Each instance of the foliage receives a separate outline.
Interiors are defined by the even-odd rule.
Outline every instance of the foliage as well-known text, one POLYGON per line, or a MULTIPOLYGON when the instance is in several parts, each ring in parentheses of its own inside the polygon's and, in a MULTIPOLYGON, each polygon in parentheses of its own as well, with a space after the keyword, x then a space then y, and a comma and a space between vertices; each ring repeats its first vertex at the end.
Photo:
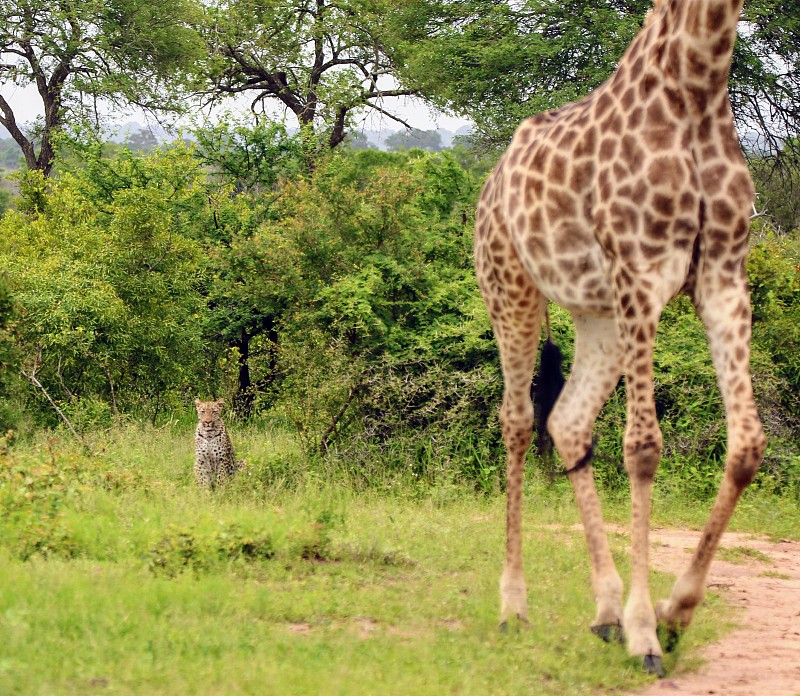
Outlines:
POLYGON ((395 15, 395 30, 404 38, 402 56, 405 71, 420 81, 422 92, 444 108, 473 119, 480 140, 493 145, 506 144, 522 118, 575 100, 602 82, 612 71, 615 63, 633 37, 650 2, 644 0, 629 3, 572 1, 556 4, 547 0, 528 0, 518 3, 472 0, 461 3, 419 1, 402 4, 395 15))
MULTIPOLYGON (((435 371, 442 386, 443 374, 472 368, 476 355, 493 355, 494 347, 484 338, 485 324, 475 324, 475 315, 484 320, 472 275, 470 247, 471 228, 465 224, 475 184, 449 154, 425 155, 420 152, 396 155, 365 151, 333 158, 318 168, 313 179, 286 190, 284 211, 277 223, 294 242, 299 273, 305 288, 304 301, 289 307, 279 330, 279 370, 285 374, 278 397, 282 408, 295 419, 311 450, 349 439, 384 442, 394 428, 377 428, 365 434, 364 419, 407 420, 409 408, 429 412, 423 419, 432 426, 443 411, 429 403, 431 384, 421 386, 435 371), (393 400, 385 388, 404 390, 408 396, 416 379, 421 383, 417 398, 393 400), (338 379, 329 379, 333 368, 338 379)), ((438 428, 458 428, 454 423, 438 423, 438 428)), ((468 402, 468 393, 452 397, 468 402)), ((471 384, 466 378, 455 383, 471 384)))
POLYGON ((38 0, 3 0, 0 4, 0 49, 6 62, 1 73, 3 85, 36 86, 43 114, 31 132, 24 132, 15 115, 13 101, 0 96, 0 121, 20 148, 28 168, 50 174, 54 161, 54 139, 62 128, 77 125, 96 113, 91 109, 97 98, 109 101, 117 106, 131 104, 148 110, 180 108, 180 100, 174 100, 175 92, 201 54, 201 42, 192 24, 198 20, 198 10, 192 0, 71 0, 55 3, 38 0))
POLYGON ((762 419, 766 421, 768 435, 772 440, 758 481, 767 488, 782 493, 800 494, 800 460, 797 456, 797 443, 800 438, 800 324, 800 245, 796 231, 793 235, 779 236, 768 235, 752 248, 748 265, 753 303, 753 330, 755 386, 762 419))
POLYGON ((800 166, 800 150, 795 143, 787 148, 787 139, 796 137, 800 124, 800 7, 795 3, 787 3, 782 0, 749 0, 744 3, 741 28, 733 59, 730 95, 733 110, 742 131, 755 130, 758 138, 744 138, 762 155, 773 160, 773 164, 786 173, 800 166))
POLYGON ((17 317, 17 309, 6 279, 5 274, 0 274, 0 394, 3 394, 3 387, 15 366, 16 360, 15 338, 14 333, 17 317))
POLYGON ((198 572, 211 570, 221 562, 250 562, 270 560, 274 555, 273 542, 268 534, 258 531, 251 533, 244 532, 236 525, 226 525, 206 537, 198 536, 194 531, 172 527, 149 551, 148 566, 151 572, 157 575, 162 574, 172 577, 187 570, 198 572))
POLYGON ((399 151, 418 148, 434 152, 442 151, 443 147, 440 134, 434 130, 423 131, 418 129, 413 128, 408 131, 398 131, 387 137, 386 142, 388 149, 395 151, 399 151))
POLYGON ((8 451, 9 433, 0 440, 0 527, 6 547, 22 560, 26 560, 35 554, 71 557, 77 553, 77 547, 63 521, 63 509, 68 499, 81 485, 81 470, 74 458, 63 459, 51 448, 48 458, 38 457, 33 460, 21 460, 8 451))
POLYGON ((150 128, 141 128, 137 131, 129 134, 125 141, 125 145, 133 152, 141 152, 145 153, 150 152, 159 145, 159 140, 150 128))
POLYGON ((364 132, 361 131, 351 130, 347 135, 344 142, 346 147, 350 149, 362 150, 367 149, 376 149, 364 132))
MULTIPOLYGON (((21 199, 0 222, 0 257, 19 313, 6 340, 69 418, 84 429, 108 427, 131 414, 172 414, 198 393, 232 396, 237 416, 265 417, 293 425, 311 464, 343 469, 355 485, 382 487, 409 478, 421 487, 466 482, 488 495, 502 487, 504 455, 497 415, 503 389, 494 338, 474 278, 471 255, 472 209, 487 163, 462 149, 438 153, 341 150, 319 158, 309 171, 304 135, 289 136, 281 126, 228 119, 220 126, 198 131, 198 146, 177 143, 142 157, 123 148, 106 158, 97 145, 73 146, 74 157, 50 180, 37 171, 20 174, 21 199)), ((762 217, 753 224, 758 239, 749 261, 755 308, 752 362, 758 404, 771 443, 756 486, 790 497, 800 490, 795 448, 798 436, 797 283, 800 250, 793 236, 768 236, 762 217)), ((725 457, 724 415, 703 330, 686 298, 665 309, 658 338, 655 365, 657 407, 666 438, 661 476, 687 495, 704 500, 715 492, 725 457)), ((617 388, 597 425, 595 473, 606 491, 627 490, 620 450, 625 418, 624 383, 617 388)), ((573 332, 568 313, 551 307, 552 328, 569 362, 573 332)), ((285 479, 291 464, 273 458, 248 481, 254 487, 285 479)), ((27 402, 41 415, 50 413, 44 394, 28 390, 27 402)), ((537 461, 536 466, 555 479, 561 465, 537 461)))
POLYGON ((266 110, 272 103, 292 113, 302 128, 309 129, 332 148, 344 140, 354 114, 368 108, 386 114, 382 101, 385 97, 413 94, 415 89, 389 84, 397 75, 392 48, 387 43, 383 20, 390 10, 386 0, 330 0, 279 2, 272 0, 216 0, 209 4, 206 37, 212 57, 205 70, 211 99, 244 93, 252 96, 252 106, 266 110))
POLYGON ((193 134, 197 139, 196 155, 203 164, 210 168, 213 176, 224 186, 233 186, 236 193, 247 193, 263 196, 275 190, 281 180, 300 174, 303 170, 304 156, 302 137, 289 137, 284 126, 275 122, 256 120, 254 124, 228 113, 215 125, 194 129, 193 134))
POLYGON ((19 308, 10 292, 5 273, 0 272, 0 434, 18 425, 20 420, 18 410, 13 407, 11 402, 12 396, 18 383, 18 374, 20 358, 20 351, 18 346, 17 323, 19 319, 19 308))
MULTIPOLYGON (((478 138, 486 145, 505 147, 518 123, 524 118, 578 99, 603 82, 610 74, 651 7, 651 0, 591 0, 571 0, 557 3, 550 0, 524 0, 520 2, 481 0, 459 2, 419 0, 399 3, 391 18, 399 51, 395 54, 405 78, 417 81, 423 94, 441 107, 474 120, 478 138)), ((772 157, 780 152, 782 141, 796 133, 800 124, 800 38, 800 6, 778 0, 751 0, 745 2, 742 27, 734 52, 730 92, 736 120, 746 139, 772 157)), ((797 163, 798 149, 784 150, 781 163, 797 163)))
POLYGON ((43 179, 23 192, 26 205, 0 219, 0 264, 4 267, 22 313, 18 326, 20 346, 28 372, 36 373, 56 400, 77 409, 81 400, 99 398, 117 412, 143 406, 152 415, 164 407, 168 395, 199 380, 205 368, 202 336, 207 319, 202 286, 205 258, 195 237, 198 216, 202 213, 204 179, 190 150, 179 144, 172 149, 146 158, 135 158, 127 150, 111 161, 101 159, 98 152, 89 153, 86 167, 43 185, 43 179))
POLYGON ((15 170, 19 168, 21 161, 23 161, 19 147, 13 138, 0 138, 0 168, 7 170, 15 170))
POLYGON ((301 290, 295 267, 296 249, 280 231, 263 225, 275 216, 274 209, 282 184, 305 171, 308 160, 307 144, 302 136, 289 136, 282 125, 259 121, 252 125, 228 116, 215 127, 196 130, 198 160, 210 170, 211 189, 210 200, 213 207, 213 225, 207 225, 204 233, 213 281, 208 288, 207 303, 210 312, 208 332, 214 342, 222 341, 225 349, 235 349, 238 368, 235 408, 241 415, 251 415, 257 390, 263 390, 274 378, 276 329, 283 312, 301 290), (267 356, 269 371, 254 383, 251 373, 252 354, 267 356))
POLYGON ((770 351, 770 356, 780 376, 787 385, 797 385, 800 381, 800 264, 800 237, 796 234, 789 236, 768 236, 755 245, 751 252, 748 265, 754 311, 754 340, 770 351))
MULTIPOLYGON (((800 163, 792 162, 792 156, 788 154, 784 157, 786 161, 782 167, 776 167, 773 157, 760 157, 751 159, 751 170, 758 193, 757 208, 776 226, 779 231, 790 232, 800 229, 800 163)), ((785 144, 781 152, 781 158, 792 149, 800 147, 800 142, 795 139, 785 144)))

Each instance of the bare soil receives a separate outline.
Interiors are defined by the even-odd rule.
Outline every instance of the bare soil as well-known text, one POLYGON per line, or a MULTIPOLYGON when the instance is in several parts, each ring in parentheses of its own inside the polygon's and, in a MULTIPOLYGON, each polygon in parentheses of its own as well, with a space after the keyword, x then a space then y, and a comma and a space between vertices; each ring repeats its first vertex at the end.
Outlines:
MULTIPOLYGON (((731 604, 742 609, 734 618, 737 628, 704 650, 705 666, 697 673, 674 673, 639 692, 639 696, 663 696, 667 694, 702 696, 713 694, 724 696, 800 696, 800 542, 786 540, 774 541, 746 534, 726 533, 710 570, 708 581, 709 590, 720 593, 731 604)), ((654 568, 677 575, 686 567, 699 537, 699 532, 675 530, 652 530, 651 562, 654 568)))

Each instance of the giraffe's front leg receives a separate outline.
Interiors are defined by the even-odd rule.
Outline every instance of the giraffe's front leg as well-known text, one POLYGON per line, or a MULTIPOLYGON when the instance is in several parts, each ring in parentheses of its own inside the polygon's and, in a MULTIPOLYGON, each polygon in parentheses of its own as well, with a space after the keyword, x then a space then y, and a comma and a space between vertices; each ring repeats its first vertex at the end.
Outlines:
POLYGON ((660 458, 661 446, 661 434, 654 415, 646 430, 630 429, 626 439, 625 465, 630 475, 632 519, 631 534, 632 569, 630 594, 624 611, 624 625, 629 654, 643 658, 644 669, 663 678, 664 672, 661 660, 662 649, 657 636, 657 621, 649 590, 649 524, 653 479, 660 458))
POLYGON ((649 590, 649 531, 653 481, 660 459, 662 447, 662 434, 658 424, 654 400, 653 350, 657 323, 663 306, 657 294, 645 283, 637 283, 629 276, 620 276, 618 293, 621 307, 629 310, 620 313, 619 322, 622 347, 625 360, 627 403, 627 422, 624 440, 624 463, 629 476, 631 489, 631 588, 624 614, 624 626, 629 654, 643 658, 644 669, 663 678, 662 651, 656 632, 657 621, 649 590))
POLYGON ((501 612, 500 627, 503 631, 507 630, 511 619, 515 618, 524 624, 528 624, 527 601, 527 590, 523 572, 521 568, 516 568, 506 565, 500 580, 501 604, 501 612))
MULTIPOLYGON (((688 568, 677 581, 668 600, 659 602, 656 608, 659 620, 669 629, 670 648, 681 632, 691 621, 695 610, 704 597, 707 574, 714 555, 739 498, 758 470, 766 444, 762 427, 756 409, 749 366, 751 325, 750 299, 742 264, 738 265, 742 270, 735 282, 721 282, 711 265, 707 264, 699 276, 694 296, 695 307, 704 324, 726 411, 728 442, 724 477, 710 516, 688 568)), ((746 217, 741 225, 746 230, 746 217)))

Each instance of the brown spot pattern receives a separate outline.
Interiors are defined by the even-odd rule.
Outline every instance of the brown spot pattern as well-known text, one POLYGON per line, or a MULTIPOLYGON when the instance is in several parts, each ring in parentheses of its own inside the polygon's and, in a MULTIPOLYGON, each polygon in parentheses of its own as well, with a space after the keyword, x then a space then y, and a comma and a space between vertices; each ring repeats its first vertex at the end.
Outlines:
MULTIPOLYGON (((502 617, 526 616, 521 554, 521 510, 522 472, 532 426, 530 388, 541 324, 549 300, 561 303, 574 317, 576 342, 573 370, 548 425, 566 467, 584 459, 595 419, 623 371, 626 375, 628 424, 624 438, 624 464, 632 479, 633 588, 625 612, 628 647, 635 655, 660 654, 648 592, 646 543, 651 482, 660 458, 662 436, 655 413, 652 358, 657 322, 665 303, 682 289, 689 292, 707 329, 712 356, 727 403, 729 450, 725 481, 690 574, 699 586, 681 590, 660 610, 660 619, 685 624, 702 596, 702 586, 714 548, 731 515, 738 495, 754 476, 765 446, 754 403, 749 372, 750 306, 744 269, 753 186, 735 134, 725 83, 742 0, 700 0, 679 3, 660 0, 609 81, 580 102, 526 120, 483 189, 475 219, 475 269, 499 346, 505 387, 501 418, 507 453, 507 553, 502 585, 502 617)), ((622 622, 622 585, 604 534, 590 467, 569 474, 585 525, 595 582, 598 624, 622 622)))

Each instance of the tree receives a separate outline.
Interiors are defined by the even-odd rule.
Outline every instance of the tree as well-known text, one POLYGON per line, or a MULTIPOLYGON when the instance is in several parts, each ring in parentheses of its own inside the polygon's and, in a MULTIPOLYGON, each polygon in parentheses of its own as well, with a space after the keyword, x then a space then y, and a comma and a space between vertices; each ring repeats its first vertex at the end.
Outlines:
POLYGON ((19 169, 22 160, 20 150, 18 146, 14 140, 10 138, 0 138, 0 168, 7 170, 14 170, 19 169))
MULTIPOLYGON (((283 376, 275 405, 293 420, 308 447, 325 449, 357 443, 381 443, 410 434, 417 449, 426 428, 439 429, 433 440, 453 441, 445 432, 460 432, 465 418, 487 414, 478 406, 497 383, 496 373, 484 367, 497 361, 485 313, 481 308, 471 266, 469 217, 478 185, 450 153, 343 151, 322 159, 311 178, 290 182, 282 191, 276 219, 258 231, 278 236, 295 249, 290 265, 297 276, 297 292, 279 322, 278 368, 283 376)), ((258 274, 250 282, 261 284, 258 274)))
POLYGON ((281 179, 300 173, 302 169, 303 147, 302 137, 289 135, 283 125, 258 119, 252 124, 245 119, 226 114, 216 125, 195 129, 193 133, 197 140, 198 146, 195 153, 201 162, 209 168, 211 176, 224 185, 233 187, 236 193, 262 195, 275 189, 281 179))
POLYGON ((375 149, 375 146, 370 141, 364 132, 360 131, 350 131, 346 138, 346 146, 351 149, 358 150, 375 149))
POLYGON ((440 152, 443 148, 441 136, 436 130, 426 130, 412 129, 409 131, 398 131, 386 138, 386 144, 390 150, 398 151, 416 148, 427 150, 433 152, 440 152))
POLYGON ((589 0, 500 2, 493 0, 470 0, 458 3, 412 0, 399 6, 392 19, 403 74, 419 82, 422 94, 444 109, 473 119, 476 126, 474 135, 485 146, 505 146, 519 122, 526 117, 576 99, 604 80, 637 30, 649 1, 589 0))
POLYGON ((210 171, 209 176, 215 184, 213 222, 205 234, 213 271, 213 281, 208 290, 210 339, 237 350, 238 376, 234 407, 242 416, 251 414, 257 389, 263 390, 274 378, 275 353, 278 320, 296 292, 293 250, 280 235, 260 227, 271 216, 272 203, 279 195, 280 181, 299 174, 305 161, 302 138, 289 136, 282 125, 262 121, 251 125, 228 115, 213 127, 194 130, 198 142, 196 156, 210 171), (250 361, 266 354, 269 367, 264 376, 254 382, 250 361))
MULTIPOLYGON (((577 99, 607 79, 651 8, 652 0, 519 0, 467 0, 463 2, 412 0, 399 4, 391 19, 394 33, 395 56, 404 78, 418 82, 422 93, 442 108, 475 120, 477 138, 484 146, 505 147, 521 119, 577 99)), ((741 133, 758 135, 748 140, 761 143, 769 155, 798 161, 800 151, 780 147, 783 141, 800 130, 800 4, 781 0, 752 0, 746 2, 738 41, 734 53, 730 85, 732 107, 741 133)))
POLYGON ((152 150, 158 146, 159 142, 157 138, 149 128, 142 128, 137 131, 130 134, 126 141, 127 146, 133 151, 146 153, 152 150))
MULTIPOLYGON (((787 158, 782 151, 778 158, 783 160, 783 166, 775 167, 775 158, 765 157, 754 157, 751 161, 751 169, 758 194, 757 205, 758 209, 769 218, 780 232, 791 232, 800 228, 800 171, 800 162, 795 163, 791 157, 787 158)), ((800 149, 800 140, 791 139, 784 144, 784 149, 800 149)))
POLYGON ((783 0, 751 0, 745 3, 739 35, 733 58, 730 95, 733 109, 747 148, 774 160, 785 177, 787 167, 800 167, 800 141, 795 137, 800 130, 800 4, 783 0), (746 137, 748 132, 755 132, 757 138, 746 137))
POLYGON ((275 0, 214 0, 209 10, 210 24, 206 37, 215 59, 209 63, 206 73, 210 82, 209 99, 216 100, 227 95, 247 94, 252 96, 252 110, 265 109, 270 102, 281 106, 295 116, 301 128, 319 135, 330 148, 344 141, 353 113, 363 109, 371 109, 405 124, 385 107, 383 100, 388 97, 416 94, 414 86, 398 86, 393 48, 387 44, 382 17, 390 12, 389 0, 292 0, 286 3, 275 0))
POLYGON ((147 410, 152 417, 202 384, 215 389, 220 379, 216 370, 209 370, 208 347, 203 340, 207 321, 205 296, 207 260, 205 250, 195 236, 203 215, 208 215, 205 176, 190 150, 182 144, 142 159, 124 150, 112 160, 101 159, 99 146, 85 153, 78 169, 47 180, 41 171, 31 170, 23 176, 39 181, 23 187, 23 196, 33 192, 38 200, 27 207, 35 212, 10 211, 0 219, 0 266, 5 270, 18 307, 17 340, 26 374, 36 378, 53 400, 69 413, 89 403, 105 412, 147 410))
POLYGON ((201 55, 202 43, 194 26, 199 12, 191 0, 0 0, 0 84, 35 85, 41 102, 43 115, 31 130, 18 122, 12 102, 0 95, 0 121, 22 151, 28 168, 40 170, 47 176, 52 170, 54 159, 54 137, 65 124, 74 125, 92 115, 97 121, 97 100, 107 100, 118 105, 132 104, 149 111, 179 109, 179 102, 174 99, 174 91, 201 55))
POLYGON ((6 279, 5 274, 0 274, 0 394, 16 360, 16 350, 13 339, 13 328, 18 313, 6 279))

